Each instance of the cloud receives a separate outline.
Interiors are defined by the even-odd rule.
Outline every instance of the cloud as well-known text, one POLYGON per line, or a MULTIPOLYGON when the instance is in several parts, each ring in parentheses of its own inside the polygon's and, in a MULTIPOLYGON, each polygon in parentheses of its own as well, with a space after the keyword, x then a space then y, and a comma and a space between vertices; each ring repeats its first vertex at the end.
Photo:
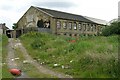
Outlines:
POLYGON ((120 17, 120 1, 118 6, 118 1, 120 0, 1 0, 0 5, 0 23, 4 23, 4 22, 10 27, 11 27, 13 23, 17 22, 28 9, 31 6, 35 6, 51 9, 67 12, 77 14, 93 17, 94 17, 107 20, 109 21, 110 20, 113 18, 117 17, 119 15, 120 17), (119 8, 119 12, 118 14, 118 10, 119 8))
POLYGON ((36 3, 37 2, 33 3, 38 6, 46 7, 57 8, 68 8, 76 6, 74 3, 70 2, 38 2, 36 3))
POLYGON ((11 10, 13 9, 13 7, 9 5, 4 5, 6 6, 1 6, 0 9, 3 10, 8 10, 6 11, 11 10))

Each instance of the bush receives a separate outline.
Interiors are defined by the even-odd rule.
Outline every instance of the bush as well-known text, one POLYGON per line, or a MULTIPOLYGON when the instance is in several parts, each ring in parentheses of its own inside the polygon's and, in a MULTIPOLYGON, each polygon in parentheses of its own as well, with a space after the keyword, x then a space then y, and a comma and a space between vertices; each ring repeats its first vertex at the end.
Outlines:
POLYGON ((116 21, 114 22, 109 25, 104 29, 103 28, 102 35, 106 36, 115 35, 113 34, 118 34, 119 36, 120 32, 120 22, 118 21, 116 21))

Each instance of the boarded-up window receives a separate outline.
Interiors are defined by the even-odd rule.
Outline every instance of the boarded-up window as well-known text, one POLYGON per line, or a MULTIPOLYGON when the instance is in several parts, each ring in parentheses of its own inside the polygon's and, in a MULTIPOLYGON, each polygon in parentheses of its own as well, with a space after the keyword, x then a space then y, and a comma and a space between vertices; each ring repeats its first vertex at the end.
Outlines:
POLYGON ((67 23, 65 22, 63 22, 63 28, 66 29, 67 29, 67 23))
POLYGON ((69 22, 68 25, 68 26, 71 31, 72 27, 72 22, 69 22))
POLYGON ((57 28, 60 29, 61 27, 61 22, 59 21, 57 21, 57 28))

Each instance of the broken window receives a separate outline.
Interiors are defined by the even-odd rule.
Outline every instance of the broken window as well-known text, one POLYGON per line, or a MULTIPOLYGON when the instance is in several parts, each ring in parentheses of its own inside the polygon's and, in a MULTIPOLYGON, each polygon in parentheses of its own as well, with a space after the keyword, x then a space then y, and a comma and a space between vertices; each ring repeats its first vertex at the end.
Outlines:
POLYGON ((74 30, 77 30, 77 25, 78 24, 74 23, 74 30))
POLYGON ((94 31, 96 31, 95 25, 93 25, 94 31))
POLYGON ((90 31, 90 24, 87 24, 87 31, 90 31))
POLYGON ((50 28, 50 21, 45 21, 44 24, 45 29, 46 28, 50 28))
POLYGON ((67 23, 65 22, 63 22, 63 28, 66 29, 67 27, 67 23))
POLYGON ((68 25, 68 26, 71 31, 72 27, 72 22, 69 22, 68 25))
POLYGON ((69 36, 72 36, 72 34, 69 34, 69 36))
POLYGON ((91 31, 93 31, 93 24, 91 24, 91 31))
POLYGON ((85 32, 86 30, 86 24, 83 24, 84 30, 85 32))
POLYGON ((43 28, 44 27, 44 23, 42 19, 40 20, 38 20, 37 25, 39 28, 43 28))
POLYGON ((81 23, 79 23, 78 26, 79 30, 83 29, 82 28, 81 23))
POLYGON ((95 31, 97 31, 97 25, 95 25, 95 31))
POLYGON ((60 29, 61 27, 61 22, 59 21, 57 21, 57 28, 60 29))

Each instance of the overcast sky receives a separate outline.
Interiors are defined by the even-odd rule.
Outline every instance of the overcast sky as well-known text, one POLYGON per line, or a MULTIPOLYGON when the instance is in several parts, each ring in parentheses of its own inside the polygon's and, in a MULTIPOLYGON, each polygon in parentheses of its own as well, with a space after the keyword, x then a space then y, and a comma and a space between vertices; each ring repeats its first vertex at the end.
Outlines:
POLYGON ((12 24, 17 22, 23 14, 27 11, 30 6, 37 6, 39 7, 52 9, 66 12, 77 14, 90 17, 101 19, 108 21, 112 20, 113 19, 118 17, 118 4, 119 0, 1 0, 0 3, 0 23, 6 23, 6 24, 10 29, 12 25, 12 24))

